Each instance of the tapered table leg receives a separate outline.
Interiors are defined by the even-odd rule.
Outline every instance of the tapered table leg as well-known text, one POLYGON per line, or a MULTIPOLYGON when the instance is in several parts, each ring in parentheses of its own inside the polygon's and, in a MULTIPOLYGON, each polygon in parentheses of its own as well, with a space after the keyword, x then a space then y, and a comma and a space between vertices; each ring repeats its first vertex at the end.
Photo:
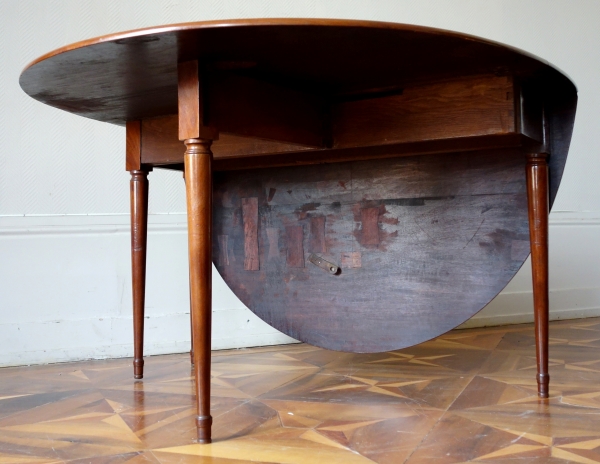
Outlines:
POLYGON ((532 267, 535 328, 537 369, 538 395, 543 398, 547 398, 549 394, 548 347, 549 329, 548 331, 549 310, 548 257, 548 219, 549 211, 548 188, 548 167, 546 154, 533 154, 528 156, 526 171, 527 171, 527 188, 532 267))
POLYGON ((148 172, 141 170, 131 170, 130 193, 131 223, 132 286, 134 341, 134 379, 141 379, 143 375, 143 367, 144 363, 143 356, 144 318, 145 294, 146 264, 147 230, 148 204, 148 172))
POLYGON ((210 391, 211 331, 212 244, 211 246, 212 222, 212 155, 210 148, 211 141, 202 139, 185 139, 186 150, 184 160, 185 165, 188 229, 192 334, 197 406, 198 414, 196 420, 198 431, 198 442, 203 443, 211 443, 210 391))

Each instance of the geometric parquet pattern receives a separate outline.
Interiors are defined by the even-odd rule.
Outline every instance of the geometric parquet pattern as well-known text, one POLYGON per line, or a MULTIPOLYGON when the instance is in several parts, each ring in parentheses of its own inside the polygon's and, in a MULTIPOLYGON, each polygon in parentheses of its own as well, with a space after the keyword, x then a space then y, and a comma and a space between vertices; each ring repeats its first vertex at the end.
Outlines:
POLYGON ((133 381, 130 359, 99 361, 0 369, 0 463, 58 463, 201 464, 278 463, 343 464, 364 463, 396 464, 482 462, 499 463, 600 463, 600 318, 550 323, 551 398, 541 401, 536 394, 533 326, 525 325, 453 331, 432 341, 400 351, 377 354, 352 354, 332 352, 302 344, 212 353, 212 386, 213 444, 195 444, 193 387, 188 355, 147 357, 143 381, 133 381))

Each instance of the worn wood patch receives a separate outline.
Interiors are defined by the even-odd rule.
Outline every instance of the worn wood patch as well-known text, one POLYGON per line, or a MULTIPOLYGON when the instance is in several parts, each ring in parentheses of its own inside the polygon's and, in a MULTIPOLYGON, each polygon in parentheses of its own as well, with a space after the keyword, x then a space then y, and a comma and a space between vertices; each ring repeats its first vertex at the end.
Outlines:
POLYGON ((244 269, 254 271, 259 270, 258 239, 258 199, 254 197, 242 199, 242 207, 244 238, 244 269))
MULTIPOLYGON (((229 266, 217 261, 217 269, 234 292, 251 310, 274 327, 297 339, 330 349, 359 352, 387 351, 417 344, 441 334, 462 323, 486 305, 513 277, 529 253, 529 240, 523 154, 504 150, 358 161, 328 165, 272 168, 263 170, 232 171, 215 173, 214 218, 214 236, 229 236, 229 266), (258 272, 246 272, 248 201, 256 198, 257 224, 256 255, 261 264, 258 272), (311 253, 339 266, 341 271, 334 276, 306 262, 311 253)), ((215 238, 215 256, 219 256, 219 242, 215 238)))
POLYGON ((361 252, 342 252, 341 255, 341 267, 346 269, 359 268, 361 267, 361 252))
POLYGON ((378 223, 379 215, 379 207, 371 207, 369 208, 362 208, 360 211, 360 215, 362 228, 359 232, 360 236, 359 242, 364 246, 375 245, 379 245, 380 242, 379 237, 379 227, 378 223))
POLYGON ((316 217, 310 217, 310 231, 309 252, 314 253, 323 253, 326 251, 325 242, 325 216, 318 216, 316 217))
POLYGON ((295 268, 304 268, 303 230, 302 226, 295 226, 286 226, 287 263, 288 267, 295 268))
POLYGON ((268 259, 278 258, 279 254, 279 232, 280 232, 278 228, 267 228, 266 230, 269 247, 268 255, 268 259))
POLYGON ((228 235, 218 235, 219 250, 218 259, 219 265, 224 266, 229 266, 228 245, 228 235))

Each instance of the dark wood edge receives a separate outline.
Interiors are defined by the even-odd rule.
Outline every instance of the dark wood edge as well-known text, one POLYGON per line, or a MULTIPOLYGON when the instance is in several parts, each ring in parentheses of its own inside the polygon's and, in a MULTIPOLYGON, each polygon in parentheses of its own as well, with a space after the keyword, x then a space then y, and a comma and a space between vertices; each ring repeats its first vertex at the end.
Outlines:
POLYGON ((521 55, 531 58, 552 68, 572 81, 567 74, 552 64, 541 58, 518 48, 476 36, 443 29, 399 23, 361 20, 351 20, 316 18, 256 18, 253 19, 217 20, 209 21, 180 23, 137 29, 95 37, 64 46, 47 53, 30 62, 22 71, 21 75, 36 64, 59 54, 96 44, 143 36, 196 30, 201 29, 236 27, 267 26, 319 26, 342 27, 357 27, 377 29, 390 29, 411 31, 460 38, 510 50, 521 55))

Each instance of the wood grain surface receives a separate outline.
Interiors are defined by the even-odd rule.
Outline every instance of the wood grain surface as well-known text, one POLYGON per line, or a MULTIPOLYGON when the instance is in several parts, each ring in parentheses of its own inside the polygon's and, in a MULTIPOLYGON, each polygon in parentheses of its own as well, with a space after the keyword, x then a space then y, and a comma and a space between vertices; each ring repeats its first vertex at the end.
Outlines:
POLYGON ((526 161, 521 151, 493 151, 385 159, 326 165, 215 173, 213 253, 218 256, 217 269, 237 296, 262 319, 292 337, 321 347, 343 351, 370 352, 387 351, 417 344, 447 331, 463 322, 485 306, 511 279, 529 254, 525 165, 526 161), (244 203, 246 198, 258 198, 258 272, 245 269, 245 220, 244 203), (317 255, 342 268, 339 275, 331 275, 308 260, 309 253, 322 246, 317 255))
POLYGON ((407 85, 400 94, 340 102, 332 106, 332 129, 333 147, 340 148, 445 139, 517 132, 515 125, 515 90, 512 76, 478 75, 480 76, 462 76, 456 79, 407 85))

